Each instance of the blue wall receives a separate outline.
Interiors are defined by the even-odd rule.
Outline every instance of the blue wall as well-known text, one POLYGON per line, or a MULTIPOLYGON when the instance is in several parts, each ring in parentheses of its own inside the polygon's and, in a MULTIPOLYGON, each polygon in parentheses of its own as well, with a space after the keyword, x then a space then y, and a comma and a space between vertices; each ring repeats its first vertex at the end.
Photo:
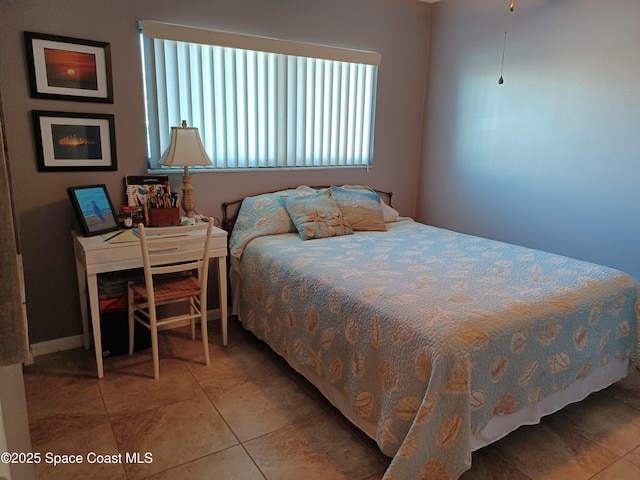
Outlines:
POLYGON ((575 257, 623 270, 640 279, 640 27, 640 3, 636 0, 539 0, 517 1, 514 13, 507 13, 507 0, 446 0, 433 6, 432 30, 420 190, 417 205, 417 218, 427 223, 575 257), (505 27, 508 24, 503 85, 498 85, 505 27))

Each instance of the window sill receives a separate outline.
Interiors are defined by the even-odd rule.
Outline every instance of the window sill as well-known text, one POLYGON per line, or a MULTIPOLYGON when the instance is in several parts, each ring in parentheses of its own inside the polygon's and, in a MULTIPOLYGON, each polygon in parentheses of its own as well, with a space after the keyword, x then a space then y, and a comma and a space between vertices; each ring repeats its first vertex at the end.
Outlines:
MULTIPOLYGON (((237 172, 255 172, 294 171, 327 170, 360 169, 364 169, 368 171, 374 166, 364 166, 360 165, 356 166, 346 165, 344 166, 310 166, 288 167, 256 167, 234 168, 194 168, 190 169, 190 173, 199 173, 197 174, 208 173, 237 172)), ((172 168, 148 168, 146 173, 153 175, 160 175, 183 174, 183 167, 174 167, 172 168)))

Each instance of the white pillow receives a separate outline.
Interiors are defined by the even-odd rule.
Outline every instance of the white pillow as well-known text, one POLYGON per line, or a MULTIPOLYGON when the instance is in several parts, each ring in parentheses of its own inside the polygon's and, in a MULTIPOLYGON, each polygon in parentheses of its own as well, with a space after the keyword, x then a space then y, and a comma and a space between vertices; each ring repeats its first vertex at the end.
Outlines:
MULTIPOLYGON (((400 216, 399 212, 392 207, 387 204, 381 196, 381 201, 384 217, 384 222, 387 223, 395 222, 400 220, 400 216)), ((370 187, 365 185, 343 185, 342 187, 345 188, 374 190, 370 187)))
POLYGON ((400 217, 399 212, 392 207, 386 204, 386 203, 382 198, 381 201, 385 223, 389 223, 399 221, 400 217))

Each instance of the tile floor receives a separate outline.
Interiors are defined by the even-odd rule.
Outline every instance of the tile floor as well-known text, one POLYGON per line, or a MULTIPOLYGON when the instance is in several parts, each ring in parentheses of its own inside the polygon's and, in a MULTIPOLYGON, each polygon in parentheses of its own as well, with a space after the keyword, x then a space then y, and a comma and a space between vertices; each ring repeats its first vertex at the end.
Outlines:
MULTIPOLYGON (((230 323, 229 346, 222 348, 216 321, 210 324, 211 367, 203 366, 201 342, 189 340, 188 329, 172 330, 161 335, 160 381, 153 381, 150 350, 105 359, 105 378, 97 380, 93 352, 77 349, 39 357, 24 370, 33 452, 83 456, 83 464, 58 464, 42 463, 36 466, 37 479, 219 479, 240 480, 333 479, 366 480, 381 479, 389 461, 368 438, 355 429, 303 379, 232 319, 230 323), (88 463, 90 451, 116 463, 88 463), (118 462, 117 453, 129 454, 129 462, 118 462)), ((634 369, 628 378, 546 419, 539 425, 521 428, 502 440, 473 454, 473 468, 460 479, 525 480, 640 480, 640 372, 634 369)))

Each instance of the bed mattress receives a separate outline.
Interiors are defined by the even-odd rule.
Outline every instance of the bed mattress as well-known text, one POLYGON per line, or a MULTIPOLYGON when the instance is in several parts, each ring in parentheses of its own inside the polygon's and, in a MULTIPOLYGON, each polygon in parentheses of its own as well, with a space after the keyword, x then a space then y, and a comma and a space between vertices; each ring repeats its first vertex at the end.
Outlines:
POLYGON ((493 441, 521 424, 534 423, 536 419, 609 384, 625 375, 629 359, 637 358, 640 285, 622 272, 569 258, 428 226, 407 219, 389 224, 387 232, 371 232, 307 241, 292 233, 254 237, 242 249, 243 253, 234 263, 234 306, 243 324, 314 383, 348 418, 375 439, 382 452, 393 458, 384 478, 456 479, 470 467, 472 450, 493 441))

